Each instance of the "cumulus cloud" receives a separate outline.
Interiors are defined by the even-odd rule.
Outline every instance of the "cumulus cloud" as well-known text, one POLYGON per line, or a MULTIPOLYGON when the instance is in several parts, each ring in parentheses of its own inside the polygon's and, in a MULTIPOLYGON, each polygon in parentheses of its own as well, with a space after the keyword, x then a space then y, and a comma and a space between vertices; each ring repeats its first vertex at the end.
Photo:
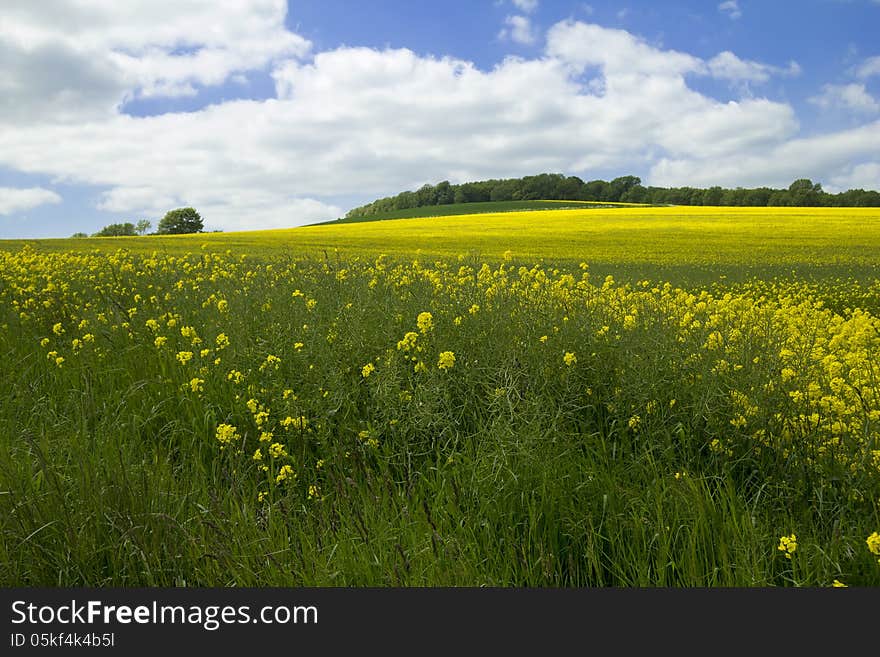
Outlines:
POLYGON ((829 184, 825 188, 832 192, 844 191, 852 189, 880 190, 880 162, 866 162, 845 168, 842 172, 832 177, 829 184))
MULTIPOLYGON (((853 162, 873 158, 880 149, 880 120, 856 128, 818 136, 787 140, 769 148, 761 148, 713 158, 698 157, 673 159, 664 157, 651 168, 651 180, 660 185, 681 185, 704 186, 714 185, 737 186, 787 186, 794 179, 806 177, 816 180, 841 179, 852 172, 853 162)), ((865 188, 880 189, 876 180, 874 186, 865 188)))
POLYGON ((19 122, 34 116, 59 120, 97 119, 112 116, 123 101, 140 97, 194 95, 197 86, 219 85, 238 72, 263 68, 278 59, 305 55, 311 46, 307 40, 285 29, 286 0, 232 0, 219 3, 208 0, 134 0, 118 3, 83 0, 54 0, 51 4, 24 0, 5 0, 0 28, 0 58, 5 63, 0 78, 0 95, 5 99, 0 107, 0 121, 19 122))
POLYGON ((499 38, 502 40, 508 39, 514 42, 525 45, 532 45, 537 39, 537 35, 535 30, 532 25, 531 20, 527 17, 519 15, 507 16, 504 21, 505 27, 499 33, 499 38))
POLYGON ((718 10, 726 14, 730 18, 735 20, 741 18, 742 13, 737 0, 726 0, 718 5, 718 10))
POLYGON ((0 215, 9 215, 13 213, 31 209, 46 204, 57 204, 62 202, 61 196, 50 190, 41 187, 21 188, 0 187, 0 215))
POLYGON ((851 84, 839 85, 827 84, 823 86, 820 94, 809 99, 810 102, 826 110, 839 109, 866 114, 874 114, 880 112, 880 103, 866 89, 865 85, 860 83, 849 83, 851 84))
MULTIPOLYGON (((753 62, 723 53, 709 60, 651 44, 627 31, 567 20, 549 29, 543 54, 534 58, 510 57, 487 71, 459 58, 422 56, 409 50, 344 47, 305 56, 271 57, 275 98, 220 102, 195 111, 137 118, 97 104, 90 113, 62 122, 50 110, 48 116, 19 116, 16 130, 5 130, 0 165, 22 173, 46 175, 62 183, 89 185, 101 189, 97 207, 106 212, 157 218, 171 207, 190 205, 199 209, 209 228, 231 229, 297 225, 341 216, 340 198, 365 200, 444 179, 454 182, 558 170, 588 178, 596 171, 647 172, 647 184, 787 185, 800 176, 825 181, 837 176, 867 175, 852 164, 876 160, 880 147, 880 124, 806 139, 798 137, 798 119, 789 103, 749 97, 722 103, 690 85, 692 75, 761 81, 767 76, 789 74, 790 69, 753 62)), ((162 78, 174 84, 209 79, 184 51, 165 50, 165 56, 194 65, 162 78)), ((86 80, 117 80, 112 67, 126 67, 118 60, 101 60, 112 72, 89 69, 83 59, 77 72, 86 80)), ((104 97, 111 100, 119 90, 111 85, 104 97)))
POLYGON ((681 52, 656 48, 625 30, 606 28, 599 25, 573 21, 565 21, 555 24, 549 31, 547 37, 548 44, 547 49, 548 54, 569 63, 580 70, 593 66, 602 68, 609 77, 623 77, 630 74, 668 76, 675 76, 690 72, 702 72, 705 66, 701 59, 681 52))

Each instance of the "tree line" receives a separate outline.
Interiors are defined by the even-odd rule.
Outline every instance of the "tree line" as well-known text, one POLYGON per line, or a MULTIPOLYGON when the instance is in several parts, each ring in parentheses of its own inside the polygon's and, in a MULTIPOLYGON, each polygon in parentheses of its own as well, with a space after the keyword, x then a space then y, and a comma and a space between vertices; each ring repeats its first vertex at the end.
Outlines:
POLYGON ((820 184, 807 179, 797 179, 786 189, 776 189, 768 187, 731 189, 715 186, 708 188, 643 186, 638 176, 621 176, 610 181, 600 180, 584 181, 578 177, 559 174, 545 173, 521 178, 497 179, 456 184, 444 181, 434 185, 427 184, 415 191, 405 191, 395 196, 382 198, 349 211, 345 218, 365 218, 394 211, 426 206, 476 202, 542 200, 571 200, 616 203, 620 202, 662 205, 747 206, 814 206, 837 207, 880 207, 880 191, 854 189, 834 194, 823 191, 820 184))
MULTIPOLYGON (((155 234, 182 234, 203 232, 204 224, 200 215, 192 206, 168 211, 159 222, 155 234)), ((145 235, 153 225, 149 219, 141 219, 137 223, 129 222, 113 223, 92 234, 92 237, 111 237, 145 235)), ((79 232, 72 235, 72 237, 88 237, 87 233, 79 232)))

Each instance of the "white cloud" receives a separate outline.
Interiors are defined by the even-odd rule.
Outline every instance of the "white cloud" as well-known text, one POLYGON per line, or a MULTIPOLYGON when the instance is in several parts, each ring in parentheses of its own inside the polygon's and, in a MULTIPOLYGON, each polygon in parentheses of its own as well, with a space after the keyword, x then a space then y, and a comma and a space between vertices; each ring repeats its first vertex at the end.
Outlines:
POLYGON ((726 0, 718 5, 718 10, 728 15, 728 17, 735 20, 741 18, 742 13, 737 0, 726 0))
POLYGON ((539 0, 512 0, 513 4, 521 11, 526 13, 530 13, 534 12, 537 8, 539 4, 539 0))
POLYGON ((8 215, 17 212, 31 209, 46 204, 57 204, 62 202, 61 196, 50 190, 38 187, 26 188, 18 188, 0 187, 0 215, 8 215))
POLYGON ((826 187, 826 191, 837 192, 853 189, 880 190, 880 162, 865 162, 845 169, 840 173, 831 178, 830 184, 826 187))
POLYGON ((524 16, 516 15, 506 17, 504 22, 506 26, 499 33, 499 39, 509 39, 514 42, 525 45, 532 45, 537 39, 537 35, 529 18, 524 16))
POLYGON ((748 60, 741 59, 729 51, 723 51, 706 62, 710 73, 715 78, 738 82, 755 82, 760 83, 768 81, 772 75, 794 76, 799 75, 801 71, 800 66, 795 62, 790 62, 787 68, 783 68, 748 60))
POLYGON ((860 83, 852 83, 843 85, 837 85, 827 84, 823 86, 821 94, 810 98, 810 102, 824 109, 842 109, 859 113, 870 114, 880 112, 880 102, 867 92, 865 85, 860 83))
POLYGON ((263 68, 275 60, 306 55, 310 42, 285 29, 286 0, 232 0, 219 3, 209 0, 129 0, 119 3, 90 0, 54 0, 51 7, 28 0, 4 0, 3 21, 0 25, 0 57, 4 62, 4 72, 0 76, 0 122, 30 120, 33 114, 57 120, 78 120, 112 116, 121 101, 138 97, 194 95, 196 85, 219 85, 238 72, 263 68))
MULTIPOLYGON (((651 168, 651 180, 659 185, 724 186, 788 186, 792 180, 805 177, 820 181, 838 178, 852 172, 853 162, 876 156, 880 149, 880 120, 853 129, 812 137, 787 140, 769 148, 756 148, 715 158, 663 158, 651 168)), ((876 180, 874 186, 865 188, 880 189, 876 180)))
POLYGON ((867 59, 859 66, 856 72, 857 77, 864 79, 876 75, 880 75, 880 56, 875 56, 867 59))
POLYGON ((593 66, 602 67, 609 77, 623 77, 631 74, 673 76, 691 72, 702 72, 705 64, 699 58, 672 50, 662 50, 653 46, 624 30, 607 28, 598 25, 572 21, 564 21, 553 26, 547 33, 548 54, 569 63, 580 70, 593 66))

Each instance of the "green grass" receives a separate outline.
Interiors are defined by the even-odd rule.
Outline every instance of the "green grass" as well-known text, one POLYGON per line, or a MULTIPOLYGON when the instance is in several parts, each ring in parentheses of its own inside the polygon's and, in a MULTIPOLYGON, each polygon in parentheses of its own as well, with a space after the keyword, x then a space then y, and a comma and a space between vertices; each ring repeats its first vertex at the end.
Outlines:
MULTIPOLYGON (((8 254, 0 266, 0 385, 6 393, 0 399, 0 583, 6 586, 324 586, 410 585, 589 586, 828 586, 837 578, 851 585, 880 586, 880 567, 864 539, 880 527, 880 482, 869 461, 877 425, 867 420, 827 457, 816 451, 829 439, 833 415, 814 428, 803 423, 789 393, 816 382, 828 396, 851 394, 830 389, 822 360, 802 362, 793 380, 782 384, 783 347, 798 350, 835 335, 839 350, 857 365, 841 375, 854 385, 872 335, 860 316, 838 325, 831 310, 803 313, 801 304, 824 296, 852 309, 872 293, 842 281, 807 283, 798 279, 722 285, 714 298, 604 285, 599 271, 587 283, 576 264, 517 274, 530 260, 499 260, 481 272, 482 259, 438 257, 437 265, 392 258, 222 255, 200 248, 190 255, 83 254, 47 251, 8 254), (290 455, 271 463, 259 434, 269 428, 290 455), (214 436, 218 423, 235 425, 243 439, 223 451, 214 436), (706 346, 715 314, 730 369, 706 346), (739 428, 733 392, 747 396, 758 410, 739 428), (796 531, 799 547, 790 561, 777 548, 780 537, 796 531), (409 331, 419 333, 413 362, 397 344, 409 331), (297 480, 273 484, 282 462, 293 465, 297 480), (308 430, 283 429, 283 418, 308 417, 308 430), (270 410, 261 427, 247 401, 252 398, 270 410), (439 352, 457 354, 451 371, 437 369, 439 352), (416 317, 431 310, 434 327, 420 334, 416 317), (202 341, 197 346, 179 330, 189 325, 202 341), (688 313, 706 325, 681 329, 688 313), (181 350, 195 353, 185 365, 175 357, 181 350), (566 351, 577 353, 577 363, 564 365, 566 351), (222 349, 215 339, 222 332, 231 343, 222 349), (361 370, 367 362, 377 367, 366 379, 361 370), (241 384, 229 379, 231 370, 242 372, 241 384)), ((877 406, 877 385, 866 381, 860 390, 867 414, 877 406)), ((848 401, 840 418, 859 420, 848 401)), ((706 277, 702 290, 722 283, 706 277)))

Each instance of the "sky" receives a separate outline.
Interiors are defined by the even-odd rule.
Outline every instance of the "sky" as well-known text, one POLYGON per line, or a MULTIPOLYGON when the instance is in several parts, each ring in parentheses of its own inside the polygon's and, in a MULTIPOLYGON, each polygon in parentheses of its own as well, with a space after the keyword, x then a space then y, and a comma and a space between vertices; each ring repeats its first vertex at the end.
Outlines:
POLYGON ((94 233, 106 224, 149 219, 154 229, 167 210, 191 205, 201 213, 207 230, 230 231, 289 227, 338 218, 357 205, 445 179, 453 183, 554 172, 594 180, 635 174, 648 186, 786 187, 797 178, 809 178, 830 191, 880 188, 880 0, 733 0, 715 1, 429 0, 348 1, 336 0, 0 0, 0 238, 67 237, 76 232, 94 233))

